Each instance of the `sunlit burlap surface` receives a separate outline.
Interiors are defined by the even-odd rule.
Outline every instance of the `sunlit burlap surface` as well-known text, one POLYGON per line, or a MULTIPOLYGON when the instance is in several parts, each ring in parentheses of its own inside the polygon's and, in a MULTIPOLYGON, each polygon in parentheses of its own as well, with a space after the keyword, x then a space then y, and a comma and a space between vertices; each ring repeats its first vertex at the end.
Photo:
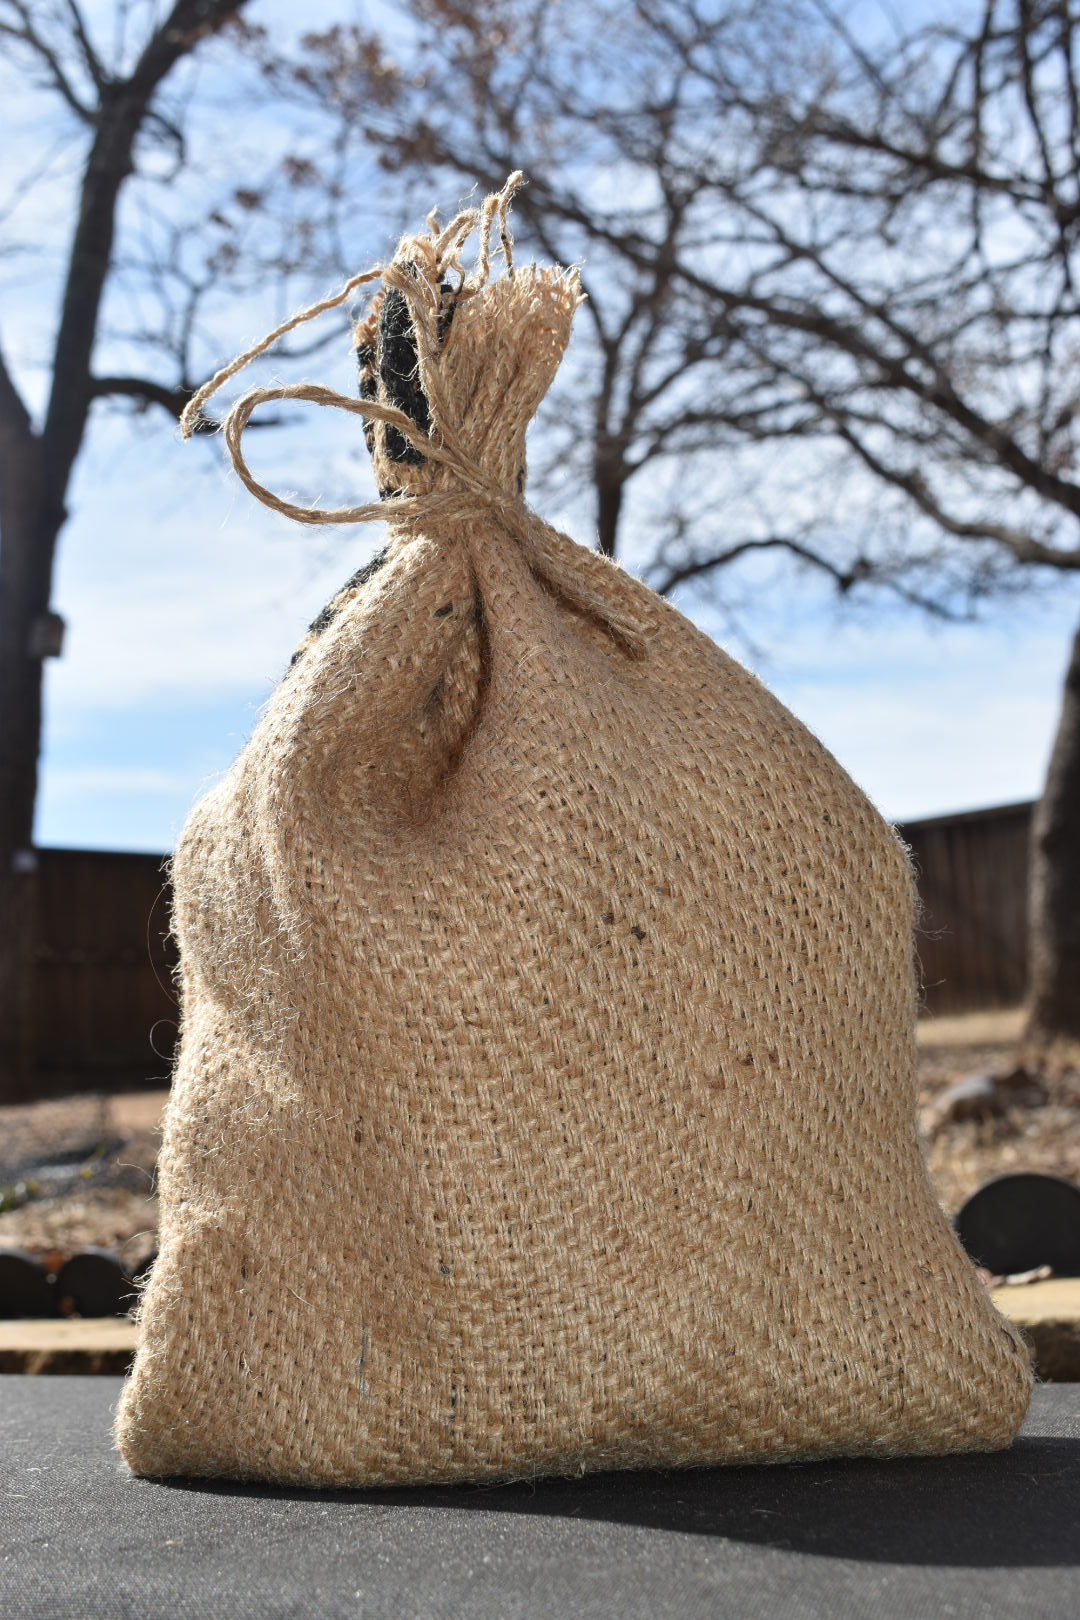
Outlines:
MULTIPOLYGON (((1021 1424, 1032 1383, 1025 1348, 987 1298, 934 1201, 916 1137, 913 881, 904 848, 831 756, 764 688, 670 606, 612 565, 526 518, 517 493, 526 426, 558 366, 579 294, 574 276, 522 269, 489 284, 456 307, 438 353, 431 447, 453 440, 450 458, 406 464, 387 455, 387 413, 374 424, 379 483, 414 496, 381 569, 343 598, 277 689, 232 771, 192 812, 174 857, 175 921, 182 961, 182 1039, 161 1158, 162 1247, 142 1308, 141 1347, 118 1414, 119 1447, 138 1474, 217 1474, 317 1485, 348 1485, 864 1453, 926 1453, 1005 1446, 1021 1424)), ((398 251, 434 311, 448 268, 415 237, 398 251)))

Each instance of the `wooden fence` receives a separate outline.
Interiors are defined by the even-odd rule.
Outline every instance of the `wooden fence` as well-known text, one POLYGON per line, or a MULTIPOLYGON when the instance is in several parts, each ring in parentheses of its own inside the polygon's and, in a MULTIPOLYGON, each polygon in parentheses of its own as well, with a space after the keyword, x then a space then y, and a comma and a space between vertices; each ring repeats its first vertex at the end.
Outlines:
POLYGON ((1026 802, 904 824, 897 829, 912 851, 923 909, 917 942, 928 1011, 943 1013, 1020 1004, 1025 996, 1027 975, 1027 902, 1029 851, 1033 805, 1026 802))
POLYGON ((47 848, 39 850, 37 940, 35 955, 33 1096, 116 1085, 167 1084, 176 1034, 177 1006, 171 977, 176 955, 168 931, 170 896, 161 856, 47 848))
MULTIPOLYGON (((35 1057, 32 1095, 118 1085, 166 1083, 176 1036, 177 1007, 171 978, 176 956, 168 932, 170 896, 161 856, 43 848, 39 853, 39 906, 35 980, 35 1057)), ((938 1013, 1016 1004, 1023 999, 1026 976, 1026 901, 1028 850, 1032 806, 1026 803, 905 824, 898 829, 912 850, 924 907, 918 943, 927 1007, 938 1013)))

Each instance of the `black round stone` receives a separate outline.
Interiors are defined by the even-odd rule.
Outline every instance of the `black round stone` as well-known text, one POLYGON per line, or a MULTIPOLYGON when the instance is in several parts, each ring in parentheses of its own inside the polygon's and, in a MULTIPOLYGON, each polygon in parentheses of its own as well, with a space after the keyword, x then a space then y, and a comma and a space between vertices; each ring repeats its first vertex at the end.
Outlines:
POLYGON ((78 1314, 84 1317, 125 1316, 136 1301, 136 1291, 130 1278, 115 1255, 103 1249, 88 1248, 71 1257, 56 1275, 55 1286, 58 1309, 62 1315, 78 1314))
POLYGON ((1080 1189, 1063 1179, 1036 1173, 1019 1173, 1001 1177, 984 1184, 966 1201, 956 1218, 955 1229, 966 1252, 978 1264, 1001 1276, 1049 1265, 1057 1276, 1080 1276, 1080 1189))
POLYGON ((0 1319, 11 1319, 53 1317, 56 1313, 55 1294, 42 1265, 31 1256, 19 1250, 0 1250, 0 1319))

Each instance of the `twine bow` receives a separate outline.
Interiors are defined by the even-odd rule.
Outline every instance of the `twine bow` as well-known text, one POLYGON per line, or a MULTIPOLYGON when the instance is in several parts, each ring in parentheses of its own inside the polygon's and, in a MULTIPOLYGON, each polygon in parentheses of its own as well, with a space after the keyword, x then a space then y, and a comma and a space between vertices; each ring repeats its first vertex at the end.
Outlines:
MULTIPOLYGON (((479 516, 495 521, 517 540, 533 573, 574 605, 605 625, 635 660, 644 657, 647 632, 642 618, 623 600, 616 600, 611 564, 539 518, 516 491, 497 482, 470 456, 463 443, 440 374, 439 295, 429 281, 400 260, 371 268, 350 278, 337 293, 298 312, 216 373, 189 401, 180 419, 181 436, 188 440, 196 429, 205 403, 231 378, 293 329, 342 304, 359 287, 377 281, 400 292, 407 304, 415 337, 419 380, 428 404, 430 428, 425 434, 403 410, 371 400, 348 397, 322 385, 305 383, 251 388, 230 408, 223 425, 223 437, 233 468, 249 492, 265 506, 305 525, 330 525, 385 521, 413 530, 479 516), (253 476, 242 451, 242 434, 260 405, 294 399, 391 425, 428 460, 452 474, 442 489, 393 496, 386 500, 333 509, 297 505, 275 494, 253 476)), ((513 276, 512 242, 507 227, 508 206, 523 177, 517 170, 500 191, 487 197, 480 209, 465 210, 436 234, 434 214, 428 220, 436 268, 454 265, 469 234, 479 228, 479 251, 475 272, 463 279, 456 295, 459 302, 480 292, 489 278, 491 226, 497 216, 508 275, 513 276)))

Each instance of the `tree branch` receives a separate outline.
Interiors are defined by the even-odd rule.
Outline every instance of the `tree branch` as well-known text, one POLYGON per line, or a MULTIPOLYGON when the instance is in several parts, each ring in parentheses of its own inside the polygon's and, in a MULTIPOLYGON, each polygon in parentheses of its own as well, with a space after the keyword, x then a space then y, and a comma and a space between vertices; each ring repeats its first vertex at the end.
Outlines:
POLYGON ((885 586, 906 601, 943 620, 954 620, 957 616, 942 603, 904 586, 900 580, 882 576, 870 559, 859 557, 847 568, 841 568, 821 552, 792 536, 773 535, 754 539, 746 539, 716 551, 698 555, 672 567, 648 581, 659 595, 666 596, 681 584, 717 570, 747 555, 778 550, 784 551, 830 578, 841 595, 847 595, 857 584, 869 582, 885 586))
POLYGON ((134 98, 145 106, 149 98, 176 63, 191 52, 201 39, 216 33, 247 4, 249 0, 175 0, 172 9, 148 41, 124 87, 134 98))
MULTIPOLYGON (((178 420, 195 390, 183 385, 167 385, 151 379, 128 375, 113 375, 91 377, 90 390, 91 398, 126 397, 146 405, 159 405, 178 420)), ((216 425, 210 418, 200 418, 194 431, 212 431, 216 425)))
POLYGON ((26 406, 8 370, 2 351, 0 349, 0 422, 6 432, 18 439, 28 439, 32 437, 32 421, 26 406))
POLYGON ((21 0, 4 0, 21 22, 20 27, 0 18, 0 34, 13 39, 30 48, 43 64, 54 87, 68 106, 82 122, 92 126, 95 120, 94 110, 84 104, 75 91, 54 49, 42 38, 33 25, 29 9, 21 0))
POLYGON ((53 498, 60 504, 81 442, 92 395, 90 366, 103 290, 112 260, 118 195, 131 169, 134 144, 155 91, 173 67, 205 35, 216 31, 242 8, 245 0, 177 0, 146 44, 129 78, 109 83, 102 98, 84 178, 77 221, 70 254, 54 354, 52 384, 43 434, 54 483, 53 498))
POLYGON ((1018 563, 1048 567, 1069 572, 1080 571, 1080 548, 1069 551, 1045 545, 1015 527, 989 521, 958 519, 947 511, 932 493, 921 473, 890 466, 866 444, 837 411, 822 403, 822 407, 833 422, 838 435, 877 478, 901 491, 928 517, 946 533, 963 540, 990 541, 1004 546, 1018 563))
MULTIPOLYGON (((129 375, 93 376, 90 385, 91 397, 96 399, 113 398, 128 398, 144 406, 157 405, 178 421, 196 389, 186 384, 167 385, 152 379, 129 375)), ((221 425, 216 419, 202 411, 193 425, 193 433, 216 433, 221 425)), ((248 423, 249 431, 278 425, 281 418, 272 414, 262 414, 248 423)))
POLYGON ((65 0, 66 9, 71 20, 72 31, 79 45, 84 65, 99 94, 104 90, 108 77, 101 61, 92 44, 77 0, 65 0))

